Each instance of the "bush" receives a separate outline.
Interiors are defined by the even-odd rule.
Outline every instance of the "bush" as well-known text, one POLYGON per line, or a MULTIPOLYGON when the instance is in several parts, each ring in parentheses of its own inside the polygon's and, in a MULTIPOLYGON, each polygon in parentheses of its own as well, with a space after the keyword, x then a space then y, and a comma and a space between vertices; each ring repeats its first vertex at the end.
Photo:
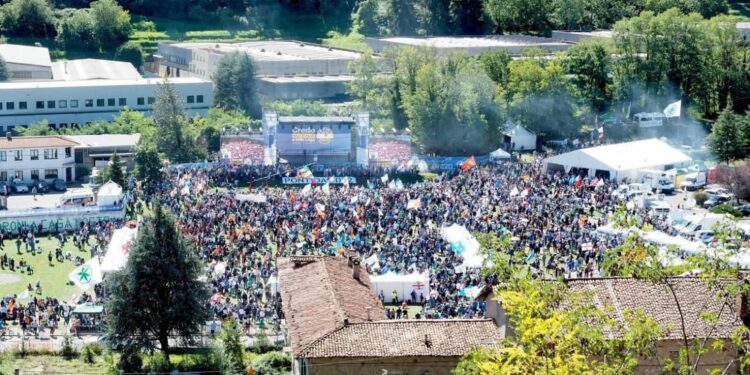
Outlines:
POLYGON ((156 26, 154 22, 149 20, 143 20, 136 22, 132 23, 133 29, 137 31, 138 32, 156 32, 156 26))
POLYGON ((140 351, 138 347, 132 346, 126 346, 121 352, 117 366, 121 371, 128 373, 136 373, 141 372, 143 367, 143 363, 140 351))
POLYGON ((158 352, 148 356, 147 364, 143 367, 145 371, 151 373, 166 373, 170 372, 171 368, 171 364, 167 360, 163 353, 158 352))
POLYGON ((67 333, 63 338, 62 345, 61 354, 64 358, 69 360, 75 358, 78 354, 73 346, 72 337, 67 333))
POLYGON ((96 356, 93 350, 90 345, 86 344, 83 348, 81 354, 81 356, 84 362, 88 364, 92 364, 95 362, 95 358, 96 356))
POLYGON ((708 195, 704 192, 696 192, 692 195, 696 203, 696 206, 702 207, 704 203, 708 200, 708 195))
POLYGON ((134 31, 130 36, 130 40, 159 40, 168 39, 168 35, 164 32, 152 31, 134 31))
POLYGON ((725 203, 711 208, 709 211, 712 213, 721 214, 728 214, 736 218, 742 218, 744 213, 732 205, 725 203))
POLYGON ((230 39, 232 34, 227 30, 207 30, 203 31, 189 31, 185 33, 186 38, 191 39, 230 39))
POLYGON ((262 331, 254 337, 252 348, 253 353, 261 354, 266 353, 272 351, 276 349, 271 343, 269 339, 265 333, 262 331))
POLYGON ((252 369, 256 375, 283 375, 288 374, 291 370, 291 357, 283 352, 274 351, 256 357, 252 362, 252 369))
POLYGON ((118 60, 129 62, 137 69, 140 69, 144 62, 144 54, 140 47, 136 44, 132 42, 127 42, 118 48, 115 57, 118 60))
POLYGON ((255 39, 260 38, 261 35, 260 35, 259 31, 255 30, 244 30, 237 32, 235 36, 236 39, 255 39))

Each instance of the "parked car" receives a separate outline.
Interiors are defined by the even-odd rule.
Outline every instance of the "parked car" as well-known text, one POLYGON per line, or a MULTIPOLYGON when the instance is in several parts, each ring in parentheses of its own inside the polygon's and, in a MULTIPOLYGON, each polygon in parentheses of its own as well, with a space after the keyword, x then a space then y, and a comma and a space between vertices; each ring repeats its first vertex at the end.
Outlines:
POLYGON ((26 183, 19 179, 15 179, 13 182, 13 191, 17 193, 27 193, 30 191, 29 187, 26 183))
POLYGON ((52 184, 54 190, 59 191, 65 191, 67 190, 67 186, 65 181, 61 179, 55 179, 52 184))
POLYGON ((708 244, 713 240, 714 234, 712 230, 699 230, 695 235, 695 239, 705 244, 708 244))
POLYGON ((703 207, 706 208, 711 208, 722 204, 727 203, 730 201, 730 197, 729 197, 725 195, 710 195, 708 199, 704 202, 703 207))
POLYGON ((10 194, 12 191, 12 187, 8 183, 4 181, 0 181, 0 194, 5 194, 10 195, 10 194))
POLYGON ((37 192, 40 193, 45 193, 49 192, 50 188, 49 184, 46 181, 42 180, 38 180, 40 181, 35 181, 33 186, 37 188, 37 192))
POLYGON ((744 204, 746 205, 741 205, 736 207, 737 209, 741 211, 744 216, 750 216, 750 204, 744 204))

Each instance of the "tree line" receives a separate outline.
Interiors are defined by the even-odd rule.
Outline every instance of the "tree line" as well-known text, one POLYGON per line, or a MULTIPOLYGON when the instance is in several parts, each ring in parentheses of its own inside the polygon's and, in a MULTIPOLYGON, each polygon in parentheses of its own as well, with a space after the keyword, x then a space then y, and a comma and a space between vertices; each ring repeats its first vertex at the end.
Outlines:
POLYGON ((682 99, 684 114, 713 122, 728 104, 733 112, 744 112, 750 105, 750 72, 746 59, 748 50, 735 26, 740 17, 721 15, 708 19, 697 13, 686 14, 679 8, 671 8, 662 13, 646 11, 637 16, 619 21, 613 26, 614 36, 611 40, 595 39, 584 41, 570 47, 567 51, 551 56, 538 49, 525 50, 521 57, 513 58, 503 51, 490 51, 474 58, 460 54, 438 55, 434 50, 408 47, 384 51, 379 60, 368 53, 350 66, 355 78, 349 89, 351 95, 377 119, 391 119, 396 129, 409 129, 421 150, 426 153, 457 154, 487 152, 499 146, 499 134, 507 122, 519 123, 548 139, 576 138, 594 132, 604 114, 621 118, 640 112, 659 112, 669 103, 682 99), (386 64, 394 73, 390 76, 377 75, 377 64, 386 64))

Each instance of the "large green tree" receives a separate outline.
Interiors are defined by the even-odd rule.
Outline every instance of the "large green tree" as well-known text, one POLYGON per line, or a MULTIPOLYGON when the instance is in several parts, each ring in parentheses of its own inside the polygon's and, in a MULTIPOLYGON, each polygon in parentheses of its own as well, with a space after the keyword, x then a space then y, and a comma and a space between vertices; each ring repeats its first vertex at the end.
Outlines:
POLYGON ((185 161, 188 157, 186 150, 189 146, 186 141, 185 129, 187 120, 183 103, 174 85, 170 81, 166 81, 157 88, 153 110, 153 120, 156 128, 155 137, 156 145, 159 151, 164 153, 172 162, 180 162, 185 161))
POLYGON ((57 37, 57 41, 69 49, 82 50, 94 50, 98 48, 97 42, 94 36, 95 30, 94 22, 89 11, 84 9, 75 11, 61 20, 59 28, 59 33, 57 37))
POLYGON ((55 19, 52 8, 47 0, 13 0, 8 3, 0 7, 0 21, 2 21, 2 27, 9 35, 24 37, 52 37, 56 36, 55 19))
POLYGON ((747 157, 749 153, 748 146, 750 146, 747 131, 750 126, 746 118, 733 112, 728 106, 720 115, 716 122, 713 125, 711 134, 707 137, 707 143, 709 148, 720 161, 728 162, 743 159, 747 157))
POLYGON ((99 47, 103 50, 113 50, 122 43, 127 40, 132 28, 130 22, 130 15, 114 0, 98 0, 90 4, 90 9, 94 27, 94 35, 99 47))
POLYGON ((230 110, 243 110, 249 115, 255 117, 260 117, 260 106, 257 94, 257 83, 255 75, 255 67, 248 54, 236 52, 224 55, 219 62, 216 70, 213 75, 214 87, 214 106, 230 110))
POLYGON ((136 44, 131 42, 127 42, 119 47, 116 52, 115 58, 122 61, 130 62, 136 69, 140 69, 144 62, 144 54, 141 48, 136 44))
POLYGON ((123 171, 124 163, 123 165, 122 159, 116 151, 112 156, 107 167, 103 172, 102 176, 103 180, 102 182, 105 183, 108 181, 112 181, 122 187, 123 190, 127 190, 128 186, 127 185, 126 177, 123 171))
POLYGON ((0 54, 0 82, 3 81, 7 81, 9 78, 9 74, 7 65, 5 60, 0 54))
POLYGON ((610 93, 611 77, 610 79, 611 67, 611 63, 610 54, 605 47, 604 42, 597 40, 579 42, 570 48, 566 53, 563 61, 565 70, 569 73, 573 75, 573 83, 577 89, 578 95, 586 100, 588 104, 601 111, 611 99, 610 93))
POLYGON ((113 341, 137 348, 152 349, 156 342, 168 361, 171 352, 169 339, 176 337, 185 339, 199 333, 208 316, 206 307, 210 292, 205 283, 199 280, 204 272, 201 261, 195 256, 196 252, 191 243, 179 233, 173 216, 159 204, 155 203, 152 214, 143 221, 133 245, 125 268, 108 276, 105 286, 110 295, 105 304, 109 334, 113 341))
POLYGON ((485 10, 491 21, 495 32, 502 33, 533 32, 544 33, 549 29, 550 1, 546 0, 485 0, 485 10))
POLYGON ((159 182, 162 178, 164 173, 162 169, 163 165, 161 159, 155 146, 149 142, 144 142, 137 146, 134 157, 135 167, 134 173, 138 180, 148 182, 159 182))

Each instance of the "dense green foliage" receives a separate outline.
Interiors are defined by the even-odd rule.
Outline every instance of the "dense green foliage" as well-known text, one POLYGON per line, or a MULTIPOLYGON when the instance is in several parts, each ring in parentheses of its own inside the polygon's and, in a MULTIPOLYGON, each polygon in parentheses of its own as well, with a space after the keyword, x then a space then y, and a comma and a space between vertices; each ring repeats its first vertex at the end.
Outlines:
POLYGON ((5 60, 1 55, 0 57, 0 81, 7 81, 9 78, 9 74, 6 61, 5 60))
POLYGON ((112 156, 108 165, 100 171, 99 180, 100 178, 100 183, 105 183, 111 181, 117 184, 123 188, 123 190, 127 190, 128 187, 125 175, 123 171, 124 164, 123 164, 121 156, 115 152, 112 156))
POLYGON ((120 46, 116 51, 115 58, 119 60, 129 62, 138 70, 144 63, 144 55, 142 50, 136 43, 129 42, 120 46))
POLYGON ((155 101, 153 109, 153 121, 156 129, 155 136, 155 143, 159 151, 165 154, 168 159, 174 162, 183 162, 189 159, 187 150, 191 146, 186 140, 184 128, 186 127, 187 119, 183 103, 173 84, 167 81, 159 87, 155 95, 155 101))
POLYGON ((289 355, 282 352, 274 351, 260 355, 252 360, 252 365, 253 370, 256 375, 284 375, 291 372, 291 359, 289 355))
POLYGON ((56 35, 56 21, 51 7, 47 0, 13 0, 8 3, 0 7, 0 20, 2 24, 0 31, 12 36, 53 37, 56 35))
POLYGON ((257 117, 260 115, 260 107, 257 96, 257 84, 255 76, 255 67, 252 61, 247 54, 236 52, 235 53, 225 54, 221 59, 212 78, 214 82, 214 106, 230 110, 243 110, 248 114, 257 117))
POLYGON ((158 343, 158 348, 165 356, 165 360, 169 364, 170 345, 169 336, 187 337, 197 332, 207 317, 205 301, 209 298, 209 292, 205 284, 199 280, 204 271, 191 243, 180 234, 176 226, 174 217, 156 201, 152 213, 141 225, 139 232, 134 242, 125 268, 110 275, 106 281, 106 286, 111 295, 106 304, 107 313, 107 324, 110 336, 114 342, 122 343, 134 348, 151 349, 158 343))
POLYGON ((134 155, 135 168, 134 172, 135 176, 139 181, 150 182, 155 182, 160 181, 164 173, 162 170, 163 165, 155 146, 149 142, 144 142, 139 144, 134 155))
POLYGON ((245 350, 243 345, 239 327, 234 319, 231 318, 223 323, 221 333, 219 337, 221 344, 221 356, 223 359, 222 373, 226 375, 233 375, 245 373, 245 350))
POLYGON ((718 160, 726 162, 747 158, 750 154, 750 116, 737 114, 727 106, 713 125, 712 133, 707 137, 707 144, 718 160))

